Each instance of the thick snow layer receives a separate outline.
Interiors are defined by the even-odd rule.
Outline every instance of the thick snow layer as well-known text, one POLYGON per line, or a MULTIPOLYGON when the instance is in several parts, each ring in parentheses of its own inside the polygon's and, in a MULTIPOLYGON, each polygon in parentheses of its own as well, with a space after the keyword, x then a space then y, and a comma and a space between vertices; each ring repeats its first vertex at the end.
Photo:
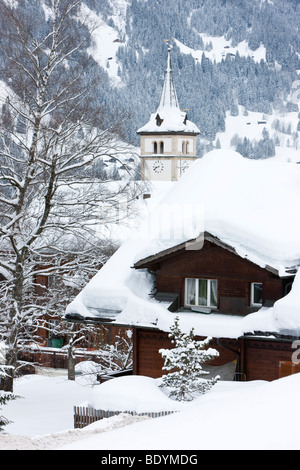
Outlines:
POLYGON ((158 418, 131 425, 130 427, 116 429, 112 432, 89 438, 83 441, 66 445, 62 449, 111 449, 153 449, 157 450, 172 449, 238 450, 255 449, 259 450, 268 449, 278 450, 285 449, 299 449, 300 441, 297 425, 299 412, 295 406, 297 402, 300 389, 299 373, 295 375, 269 383, 263 381, 242 383, 232 382, 220 382, 213 387, 211 391, 196 400, 186 410, 162 418, 158 418), (240 432, 236 432, 237 425, 240 432))
MULTIPOLYGON (((268 265, 277 270, 281 276, 286 274, 286 268, 300 264, 300 219, 299 215, 300 185, 300 166, 274 160, 249 160, 230 150, 214 150, 204 156, 201 160, 195 161, 189 171, 179 181, 174 184, 155 210, 146 217, 139 231, 123 244, 115 254, 67 308, 67 313, 78 313, 84 316, 97 315, 103 309, 111 309, 118 313, 115 322, 148 326, 156 325, 160 329, 168 331, 174 319, 174 315, 169 312, 165 304, 157 302, 150 295, 153 287, 154 277, 146 271, 132 269, 135 262, 198 236, 204 230, 211 233, 235 249, 239 255, 263 267, 268 265), (182 216, 174 218, 174 207, 177 215, 182 211, 182 216)), ((249 331, 278 331, 300 323, 298 306, 294 311, 296 295, 287 298, 293 303, 293 307, 284 310, 284 315, 277 314, 280 304, 270 310, 263 308, 259 312, 243 318, 219 314, 205 315, 188 312, 181 314, 182 327, 188 330, 191 324, 202 334, 218 337, 237 337, 249 331)))
MULTIPOLYGON (((178 182, 167 195, 162 204, 173 206, 179 205, 199 211, 203 207, 203 228, 236 249, 242 256, 246 257, 263 266, 268 264, 284 273, 284 268, 296 264, 300 259, 300 223, 298 202, 299 198, 300 167, 270 160, 250 160, 231 150, 215 150, 208 153, 201 159, 194 162, 189 170, 178 182)), ((156 254, 150 245, 144 252, 137 255, 141 258, 145 255, 156 254)))
MULTIPOLYGON (((79 377, 74 381, 67 381, 65 377, 54 377, 26 376, 15 381, 15 393, 23 397, 4 406, 1 413, 13 422, 5 427, 5 432, 0 433, 0 450, 81 450, 110 450, 114 456, 113 450, 177 450, 229 450, 258 449, 273 450, 300 450, 300 439, 298 429, 300 411, 297 405, 300 391, 300 373, 292 376, 270 382, 259 381, 249 382, 219 382, 207 393, 192 402, 182 404, 181 411, 168 416, 153 419, 122 414, 96 422, 82 429, 73 429, 73 406, 89 400, 94 393, 94 388, 81 384, 79 377), (239 433, 236 432, 238 422, 239 433)), ((145 398, 149 407, 153 406, 152 398, 153 384, 150 380, 148 389, 145 380, 143 387, 138 387, 136 391, 141 394, 137 400, 141 403, 145 398)), ((114 385, 118 387, 117 379, 113 379, 109 386, 115 395, 114 385)), ((124 396, 129 394, 123 383, 124 396)), ((160 396, 164 407, 166 397, 160 396)), ((155 401, 159 397, 155 393, 155 401)))
POLYGON ((199 134, 200 132, 198 128, 195 124, 188 120, 185 121, 186 114, 185 112, 181 112, 179 108, 171 107, 164 107, 161 109, 158 108, 157 112, 152 114, 148 123, 139 129, 138 129, 137 133, 160 133, 173 132, 192 133, 199 134), (158 127, 156 117, 158 113, 160 118, 163 121, 158 127))
POLYGON ((300 330, 300 272, 299 270, 293 283, 292 289, 289 294, 284 297, 276 302, 275 303, 271 311, 275 322, 279 329, 284 330, 300 330))
POLYGON ((167 411, 177 411, 183 407, 178 403, 172 400, 159 388, 157 379, 143 376, 124 376, 103 383, 94 387, 93 391, 87 405, 96 409, 103 409, 113 411, 133 411, 137 413, 153 413, 167 411))

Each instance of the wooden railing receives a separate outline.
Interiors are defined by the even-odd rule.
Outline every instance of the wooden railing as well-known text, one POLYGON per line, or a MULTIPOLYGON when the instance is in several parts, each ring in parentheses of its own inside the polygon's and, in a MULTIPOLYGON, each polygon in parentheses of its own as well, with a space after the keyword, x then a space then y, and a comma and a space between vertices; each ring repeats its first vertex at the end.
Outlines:
MULTIPOLYGON (((19 352, 18 356, 18 360, 45 367, 67 369, 68 367, 68 358, 66 349, 44 347, 40 347, 32 348, 19 352)), ((98 363, 100 367, 102 362, 103 364, 103 359, 100 351, 95 350, 95 351, 86 350, 78 348, 74 350, 75 360, 76 364, 80 362, 89 360, 98 363)))
POLYGON ((141 413, 137 413, 134 411, 116 411, 100 410, 102 409, 97 410, 90 407, 86 407, 74 406, 74 428, 82 428, 96 421, 123 413, 132 415, 133 416, 147 416, 153 418, 164 416, 174 413, 175 411, 147 412, 141 413))

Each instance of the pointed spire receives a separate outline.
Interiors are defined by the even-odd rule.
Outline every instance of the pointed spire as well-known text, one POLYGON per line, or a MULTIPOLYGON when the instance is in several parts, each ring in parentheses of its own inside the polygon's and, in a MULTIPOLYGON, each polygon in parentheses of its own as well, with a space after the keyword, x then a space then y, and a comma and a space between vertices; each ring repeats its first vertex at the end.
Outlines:
POLYGON ((151 114, 150 121, 139 129, 137 131, 138 134, 149 133, 170 133, 170 132, 195 134, 196 135, 200 133, 200 131, 196 125, 189 121, 186 112, 180 110, 174 83, 173 78, 171 60, 171 48, 169 45, 168 50, 167 69, 166 67, 164 82, 159 105, 156 112, 151 114))
POLYGON ((179 105, 177 97, 174 83, 173 78, 171 62, 171 47, 169 47, 168 50, 167 68, 166 68, 163 88, 161 96, 158 110, 161 110, 166 107, 170 108, 178 108, 179 110, 179 105))

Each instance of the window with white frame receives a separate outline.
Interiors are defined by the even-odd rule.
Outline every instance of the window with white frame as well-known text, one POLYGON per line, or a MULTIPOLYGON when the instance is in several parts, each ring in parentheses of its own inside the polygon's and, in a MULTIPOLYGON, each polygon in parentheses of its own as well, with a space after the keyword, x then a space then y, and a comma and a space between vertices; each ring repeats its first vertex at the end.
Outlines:
POLYGON ((206 279, 186 278, 185 283, 185 306, 200 306, 204 307, 217 308, 217 293, 218 285, 217 280, 210 279, 206 279))
POLYGON ((262 304, 262 290, 263 286, 262 283, 254 282, 252 283, 251 284, 251 297, 250 302, 252 306, 261 306, 262 304))

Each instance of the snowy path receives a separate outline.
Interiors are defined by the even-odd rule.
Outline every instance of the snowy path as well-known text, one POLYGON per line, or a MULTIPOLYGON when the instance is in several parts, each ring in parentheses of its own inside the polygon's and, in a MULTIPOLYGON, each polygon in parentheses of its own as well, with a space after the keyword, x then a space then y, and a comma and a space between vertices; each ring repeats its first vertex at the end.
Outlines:
POLYGON ((110 418, 106 418, 82 429, 72 429, 51 434, 47 434, 42 436, 31 437, 23 435, 11 435, 3 433, 0 433, 0 450, 52 450, 57 449, 69 443, 73 443, 77 440, 81 440, 92 436, 119 428, 134 423, 151 418, 145 417, 132 416, 127 414, 121 414, 110 418))

